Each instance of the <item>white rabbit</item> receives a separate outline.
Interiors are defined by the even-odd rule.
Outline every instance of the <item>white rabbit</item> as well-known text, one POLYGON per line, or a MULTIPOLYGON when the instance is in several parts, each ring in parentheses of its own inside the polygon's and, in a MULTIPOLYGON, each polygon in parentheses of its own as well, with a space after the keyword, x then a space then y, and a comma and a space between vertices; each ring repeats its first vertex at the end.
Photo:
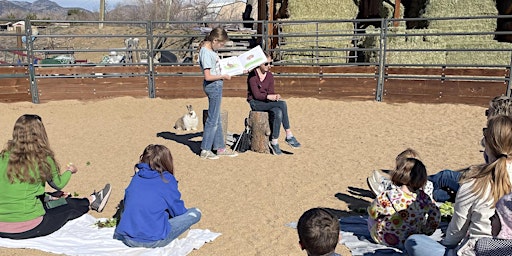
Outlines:
POLYGON ((178 130, 186 130, 188 131, 193 130, 197 130, 198 122, 198 118, 195 111, 193 110, 192 105, 187 105, 186 108, 187 106, 188 113, 179 118, 176 122, 174 128, 178 130))

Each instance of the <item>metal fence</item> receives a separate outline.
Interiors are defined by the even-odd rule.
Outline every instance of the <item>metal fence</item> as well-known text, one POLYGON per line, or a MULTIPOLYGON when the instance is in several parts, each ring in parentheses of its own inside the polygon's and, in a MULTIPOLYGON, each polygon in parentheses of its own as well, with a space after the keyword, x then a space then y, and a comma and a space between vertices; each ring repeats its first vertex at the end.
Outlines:
MULTIPOLYGON (((176 22, 138 21, 131 22, 103 21, 24 20, 25 25, 16 31, 0 31, 0 67, 18 66, 27 68, 27 74, 2 73, 0 78, 28 78, 33 103, 39 103, 38 83, 45 79, 66 78, 112 78, 121 76, 144 79, 147 83, 148 96, 152 98, 156 96, 155 80, 159 77, 177 77, 200 76, 199 70, 188 72, 155 72, 157 68, 167 67, 169 71, 174 67, 196 66, 197 46, 204 38, 210 27, 225 26, 233 44, 219 51, 221 56, 234 55, 258 44, 273 54, 275 67, 331 67, 332 72, 278 72, 275 77, 352 78, 375 79, 374 100, 383 101, 386 83, 391 80, 422 80, 495 82, 507 85, 502 94, 510 95, 511 89, 510 71, 512 67, 512 42, 498 42, 495 37, 512 38, 512 31, 496 31, 497 19, 512 19, 512 15, 503 16, 453 17, 436 18, 347 20, 269 21, 218 21, 176 22), (336 67, 342 68, 375 67, 376 72, 335 72, 336 67), (405 23, 411 21, 431 24, 424 29, 406 29, 405 23), (91 67, 118 67, 114 73, 89 72, 91 67), (59 72, 59 70, 89 68, 87 72, 59 72), (252 29, 243 29, 244 25, 252 25, 252 29), (446 69, 463 71, 446 73, 446 69), (54 73, 40 71, 46 68, 54 73), (78 47, 77 39, 83 41, 78 47)), ((0 20, 4 24, 14 20, 0 20)))

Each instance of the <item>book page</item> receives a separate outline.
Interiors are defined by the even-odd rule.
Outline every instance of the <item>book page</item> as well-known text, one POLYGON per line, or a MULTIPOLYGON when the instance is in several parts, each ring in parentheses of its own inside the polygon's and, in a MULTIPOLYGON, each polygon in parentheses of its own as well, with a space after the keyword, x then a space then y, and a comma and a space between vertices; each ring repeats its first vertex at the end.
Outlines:
POLYGON ((264 53, 260 46, 257 46, 252 49, 246 52, 245 52, 238 57, 243 67, 243 69, 249 71, 259 66, 267 61, 267 58, 264 53))
POLYGON ((244 68, 238 57, 239 56, 232 56, 232 57, 220 59, 219 61, 220 65, 221 74, 227 74, 231 76, 233 76, 243 74, 244 68))

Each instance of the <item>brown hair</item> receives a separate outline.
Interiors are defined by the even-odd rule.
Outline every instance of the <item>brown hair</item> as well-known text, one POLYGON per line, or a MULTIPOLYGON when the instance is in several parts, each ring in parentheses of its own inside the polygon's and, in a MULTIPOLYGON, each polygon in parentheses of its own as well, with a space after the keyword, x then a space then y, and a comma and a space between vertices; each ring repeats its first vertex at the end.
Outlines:
POLYGON ((405 185, 410 187, 414 191, 415 191, 423 187, 427 181, 427 173, 426 168, 422 162, 419 158, 418 153, 414 150, 409 148, 399 154, 396 159, 396 167, 393 171, 391 175, 391 180, 395 185, 400 186, 405 185))
POLYGON ((488 119, 487 127, 484 131, 484 139, 487 152, 496 158, 496 160, 490 163, 475 166, 471 166, 467 172, 464 172, 460 180, 460 183, 465 183, 474 180, 474 184, 471 191, 477 196, 482 197, 489 185, 492 193, 488 196, 492 196, 495 204, 502 196, 511 192, 512 188, 507 170, 507 160, 509 156, 512 156, 512 117, 505 115, 499 115, 488 119))
POLYGON ((216 27, 211 30, 209 34, 205 36, 204 40, 199 44, 198 51, 203 47, 204 43, 204 42, 208 41, 209 42, 214 42, 212 41, 217 40, 223 42, 225 42, 229 40, 228 35, 226 31, 221 27, 216 27))
POLYGON ((0 153, 2 156, 9 153, 9 160, 7 168, 7 177, 11 183, 16 181, 23 182, 27 182, 32 184, 46 181, 52 177, 51 168, 48 158, 51 158, 54 162, 58 172, 60 172, 58 163, 55 159, 54 153, 50 147, 46 131, 40 116, 30 114, 26 114, 19 117, 15 123, 11 140, 8 141, 6 146, 0 153))
POLYGON ((497 96, 491 100, 489 104, 489 108, 485 111, 485 115, 486 115, 488 119, 498 115, 504 115, 511 116, 512 114, 512 99, 507 96, 503 95, 501 96, 497 96))
POLYGON ((143 152, 140 156, 140 163, 144 163, 148 164, 151 169, 156 171, 160 173, 163 180, 163 172, 167 171, 173 175, 174 175, 173 157, 169 149, 162 145, 154 144, 150 144, 145 148, 143 152))
POLYGON ((334 251, 339 240, 340 225, 338 220, 329 210, 322 208, 313 208, 303 213, 298 222, 297 229, 300 243, 303 249, 307 251, 309 256, 323 255, 334 251))

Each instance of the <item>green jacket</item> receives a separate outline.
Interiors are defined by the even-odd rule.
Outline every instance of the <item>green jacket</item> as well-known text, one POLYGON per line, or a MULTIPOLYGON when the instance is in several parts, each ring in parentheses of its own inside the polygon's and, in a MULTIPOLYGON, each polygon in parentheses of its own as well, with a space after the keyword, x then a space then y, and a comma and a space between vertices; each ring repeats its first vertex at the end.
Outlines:
MULTIPOLYGON (((7 152, 0 156, 0 222, 21 222, 31 220, 44 215, 45 213, 41 199, 38 197, 45 193, 45 188, 46 182, 40 182, 32 184, 25 182, 16 181, 12 184, 7 177, 7 169, 10 153, 7 152)), ((61 174, 58 173, 54 160, 50 157, 46 158, 51 167, 52 173, 52 181, 57 187, 61 189, 69 182, 71 175, 71 171, 66 171, 61 174)), ((39 176, 39 172, 30 170, 32 175, 36 175, 39 176)))

